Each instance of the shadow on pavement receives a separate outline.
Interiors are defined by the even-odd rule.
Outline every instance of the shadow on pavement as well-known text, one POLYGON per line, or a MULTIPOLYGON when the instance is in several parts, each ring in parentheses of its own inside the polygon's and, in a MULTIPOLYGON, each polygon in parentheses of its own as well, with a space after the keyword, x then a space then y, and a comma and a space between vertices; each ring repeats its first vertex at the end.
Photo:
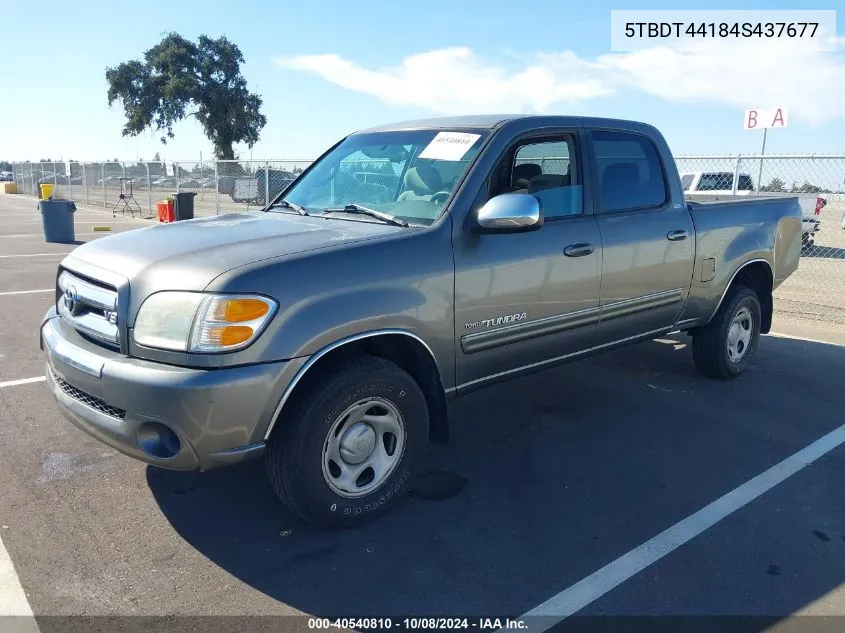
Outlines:
MULTIPOLYGON (((163 513, 178 533, 199 552, 237 578, 286 605, 313 615, 344 616, 523 613, 637 546, 840 425, 845 396, 841 387, 843 352, 840 348, 790 339, 762 338, 755 362, 741 379, 726 383, 707 380, 695 371, 687 337, 678 335, 537 374, 466 396, 453 405, 451 446, 431 448, 425 472, 415 481, 415 490, 395 511, 364 527, 338 532, 307 527, 288 514, 272 494, 260 461, 198 475, 147 468, 148 483, 163 513)), ((770 615, 787 615, 842 583, 841 567, 833 556, 820 559, 810 573, 778 579, 787 586, 759 609, 770 615)), ((776 543, 780 561, 801 556, 808 537, 802 534, 793 541, 776 543)), ((740 567, 729 571, 751 583, 772 578, 764 573, 771 561, 763 561, 763 574, 740 567)), ((672 613, 672 578, 662 578, 663 613, 672 613)), ((711 544, 714 552, 743 546, 727 537, 711 544)), ((792 497, 782 516, 801 513, 802 501, 792 497)), ((681 576, 707 573, 679 565, 681 576)), ((720 614, 719 603, 707 607, 720 614)))

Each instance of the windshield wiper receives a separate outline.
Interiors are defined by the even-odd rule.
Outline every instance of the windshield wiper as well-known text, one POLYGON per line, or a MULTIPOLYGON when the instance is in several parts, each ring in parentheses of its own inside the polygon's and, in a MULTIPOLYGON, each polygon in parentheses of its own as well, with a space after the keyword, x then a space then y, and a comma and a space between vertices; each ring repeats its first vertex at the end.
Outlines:
POLYGON ((397 226, 410 227, 409 223, 394 216, 387 213, 375 210, 358 204, 348 204, 341 208, 327 208, 322 211, 325 213, 355 213, 369 216, 397 226))
POLYGON ((281 207, 285 208, 289 208, 295 211, 301 215, 306 216, 310 215, 304 208, 296 204, 284 199, 280 201, 272 204, 266 209, 271 209, 281 207))

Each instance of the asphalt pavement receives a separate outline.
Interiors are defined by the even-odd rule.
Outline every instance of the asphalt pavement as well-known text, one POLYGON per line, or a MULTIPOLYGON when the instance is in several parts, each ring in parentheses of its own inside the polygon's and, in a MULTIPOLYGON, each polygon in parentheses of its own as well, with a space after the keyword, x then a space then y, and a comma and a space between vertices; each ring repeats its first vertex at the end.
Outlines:
MULTIPOLYGON (((18 583, 44 631, 55 616, 227 616, 305 614, 325 616, 520 615, 542 606, 575 610, 575 618, 609 618, 618 625, 631 617, 765 616, 778 619, 797 614, 845 616, 845 449, 842 445, 845 404, 845 334, 835 327, 816 331, 812 324, 792 325, 787 335, 827 340, 764 336, 748 373, 729 384, 705 379, 693 366, 688 337, 679 334, 523 378, 466 396, 452 407, 452 439, 449 447, 431 446, 427 465, 398 509, 365 527, 342 531, 313 529, 295 520, 275 499, 259 462, 203 473, 161 471, 120 455, 76 429, 60 415, 43 382, 44 364, 38 345, 39 320, 51 304, 57 264, 75 245, 44 244, 33 199, 0 195, 0 538, 14 569, 7 583, 18 583), (750 495, 739 507, 725 512, 738 489, 750 495), (773 468, 783 479, 754 479, 773 468), (805 460, 807 446, 823 452, 805 460), (705 510, 713 525, 697 519, 705 510)), ((114 232, 141 228, 150 224, 81 207, 75 221, 79 241, 105 238, 91 227, 110 223, 114 232)))

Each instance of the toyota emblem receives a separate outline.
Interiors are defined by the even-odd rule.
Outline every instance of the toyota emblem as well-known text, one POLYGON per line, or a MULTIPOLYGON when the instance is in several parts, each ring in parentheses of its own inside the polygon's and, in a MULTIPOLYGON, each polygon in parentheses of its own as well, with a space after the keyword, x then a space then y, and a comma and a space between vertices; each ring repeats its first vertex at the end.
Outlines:
POLYGON ((65 290, 63 298, 64 305, 66 309, 71 315, 75 315, 78 305, 78 297, 77 292, 75 287, 72 286, 65 290))

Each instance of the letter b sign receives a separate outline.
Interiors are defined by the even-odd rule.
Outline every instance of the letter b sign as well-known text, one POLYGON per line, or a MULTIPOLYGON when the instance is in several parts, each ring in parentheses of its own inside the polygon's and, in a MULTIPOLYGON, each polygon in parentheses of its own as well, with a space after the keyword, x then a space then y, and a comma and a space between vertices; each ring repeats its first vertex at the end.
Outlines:
POLYGON ((753 109, 745 111, 744 124, 744 129, 783 128, 787 127, 787 118, 788 112, 787 108, 775 108, 771 109, 753 109))

